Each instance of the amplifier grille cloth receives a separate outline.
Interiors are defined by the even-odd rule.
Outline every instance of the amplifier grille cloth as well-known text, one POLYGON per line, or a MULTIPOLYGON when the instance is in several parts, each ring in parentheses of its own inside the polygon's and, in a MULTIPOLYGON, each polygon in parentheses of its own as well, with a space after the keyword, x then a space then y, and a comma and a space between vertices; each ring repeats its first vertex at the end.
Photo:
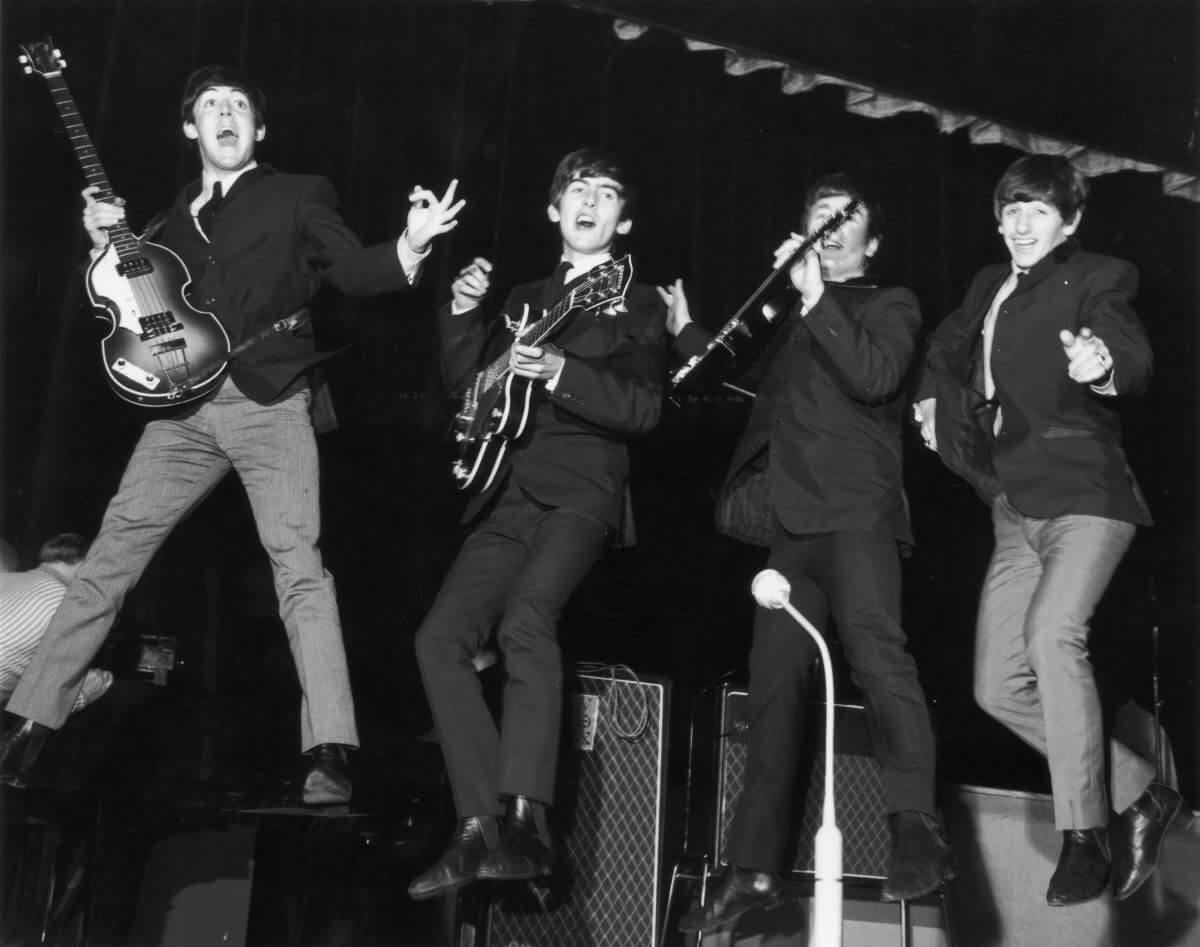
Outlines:
MULTIPOLYGON (((886 878, 890 854, 890 835, 886 819, 885 789, 881 766, 871 754, 863 707, 852 705, 838 705, 835 720, 835 811, 839 830, 843 835, 844 875, 865 878, 886 878)), ((811 873, 814 869, 814 841, 821 824, 824 777, 824 705, 812 704, 805 718, 805 747, 800 758, 796 786, 797 792, 788 849, 789 866, 792 871, 811 873)), ((736 803, 743 790, 748 753, 746 741, 748 706, 745 688, 727 685, 722 695, 717 812, 718 862, 727 864, 727 843, 736 803)))
POLYGON ((565 674, 565 718, 552 823, 559 835, 558 864, 548 886, 521 884, 498 885, 489 913, 489 947, 654 947, 657 937, 661 872, 667 682, 612 679, 607 675, 565 674), (588 726, 579 710, 587 707, 585 696, 597 697, 600 711, 592 750, 580 749, 581 733, 588 726), (640 731, 634 740, 623 736, 640 731))

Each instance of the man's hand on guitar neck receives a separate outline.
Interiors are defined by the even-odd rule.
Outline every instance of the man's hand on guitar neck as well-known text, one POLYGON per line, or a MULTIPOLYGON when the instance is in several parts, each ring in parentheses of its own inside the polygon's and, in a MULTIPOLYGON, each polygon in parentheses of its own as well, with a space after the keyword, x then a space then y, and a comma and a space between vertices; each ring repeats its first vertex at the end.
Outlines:
POLYGON ((490 289, 490 274, 494 266, 485 258, 477 257, 466 267, 459 272, 451 287, 452 293, 451 310, 453 314, 461 314, 476 308, 482 301, 490 289))
MULTIPOLYGON (((788 275, 794 288, 800 293, 806 312, 814 307, 823 293, 825 284, 822 276, 817 248, 813 247, 791 266, 788 275)), ((773 268, 778 269, 798 250, 805 238, 798 234, 792 233, 774 252, 773 268)))
POLYGON ((82 215, 83 225, 93 245, 91 254, 94 258, 107 248, 109 241, 109 228, 126 222, 125 200, 118 197, 109 202, 97 201, 95 196, 102 189, 96 186, 89 186, 81 192, 85 202, 82 215))

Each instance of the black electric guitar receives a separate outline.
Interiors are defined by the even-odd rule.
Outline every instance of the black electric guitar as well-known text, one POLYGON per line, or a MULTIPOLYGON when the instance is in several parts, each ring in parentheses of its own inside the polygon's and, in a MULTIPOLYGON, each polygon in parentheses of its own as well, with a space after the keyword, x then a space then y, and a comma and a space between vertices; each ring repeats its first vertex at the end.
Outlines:
POLYGON ((855 199, 806 237, 791 254, 774 269, 735 314, 711 339, 704 352, 691 358, 674 373, 669 382, 668 395, 673 402, 681 404, 685 397, 719 384, 743 394, 752 394, 730 383, 727 379, 745 369, 772 336, 783 315, 790 309, 798 294, 790 282, 789 271, 810 249, 840 228, 857 210, 861 202, 855 199))
MULTIPOLYGON (((108 382, 118 397, 135 404, 153 407, 171 407, 203 397, 221 383, 229 355, 229 337, 215 315, 192 308, 183 294, 191 279, 181 259, 168 248, 134 236, 124 223, 110 229, 110 246, 88 266, 86 279, 89 295, 99 318, 109 319, 112 331, 101 341, 101 357, 108 382)), ((48 36, 43 41, 23 44, 21 60, 27 74, 37 73, 46 80, 88 184, 98 187, 97 201, 113 201, 114 194, 61 72, 66 64, 48 36)))
MULTIPOLYGON (((491 485, 506 453, 509 442, 519 437, 525 429, 530 415, 533 386, 532 380, 515 375, 510 368, 512 345, 475 377, 454 420, 455 437, 459 445, 459 457, 452 466, 452 473, 461 490, 484 491, 491 485)), ((539 345, 560 328, 572 314, 606 307, 612 314, 623 310, 623 301, 633 276, 631 257, 627 256, 599 265, 534 322, 529 322, 529 306, 525 308, 514 344, 539 345)))

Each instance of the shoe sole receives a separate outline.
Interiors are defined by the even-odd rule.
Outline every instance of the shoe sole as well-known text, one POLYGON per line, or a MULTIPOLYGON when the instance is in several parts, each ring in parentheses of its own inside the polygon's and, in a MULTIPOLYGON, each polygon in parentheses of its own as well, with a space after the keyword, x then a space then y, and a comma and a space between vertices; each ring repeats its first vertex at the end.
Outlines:
POLYGON ((481 870, 477 874, 477 879, 483 881, 507 882, 512 881, 526 881, 548 876, 552 874, 552 868, 548 867, 531 872, 506 873, 502 874, 481 870))
POLYGON ((771 910, 780 906, 784 900, 782 894, 775 894, 761 901, 753 903, 735 913, 724 917, 706 926, 693 926, 685 927, 682 921, 678 926, 678 930, 683 933, 708 933, 730 924, 747 914, 757 909, 771 910))
POLYGON ((410 887, 408 894, 412 901, 424 901, 452 894, 480 879, 476 874, 472 876, 444 885, 432 891, 424 893, 413 892, 410 887))
POLYGON ((1047 897, 1046 902, 1050 907, 1068 907, 1091 902, 1097 900, 1104 894, 1108 886, 1107 882, 1094 893, 1078 899, 1054 901, 1047 897))
POLYGON ((958 877, 959 872, 956 866, 948 865, 943 869, 941 878, 937 884, 927 890, 909 895, 898 897, 885 892, 881 893, 881 901, 885 903, 897 903, 919 899, 936 893, 946 883, 958 877))

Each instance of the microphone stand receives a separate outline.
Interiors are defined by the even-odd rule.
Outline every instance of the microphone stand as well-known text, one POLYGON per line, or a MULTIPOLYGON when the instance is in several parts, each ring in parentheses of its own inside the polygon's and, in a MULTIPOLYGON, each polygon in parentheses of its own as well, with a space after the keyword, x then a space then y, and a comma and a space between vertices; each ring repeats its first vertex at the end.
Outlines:
POLYGON ((825 684, 825 762, 822 821, 815 840, 815 861, 814 910, 809 947, 842 947, 842 933, 843 837, 836 824, 834 784, 834 725, 835 703, 832 663, 827 645, 820 633, 789 601, 790 586, 783 574, 769 568, 757 574, 752 582, 752 593, 760 606, 785 610, 806 631, 816 644, 820 654, 825 684))

